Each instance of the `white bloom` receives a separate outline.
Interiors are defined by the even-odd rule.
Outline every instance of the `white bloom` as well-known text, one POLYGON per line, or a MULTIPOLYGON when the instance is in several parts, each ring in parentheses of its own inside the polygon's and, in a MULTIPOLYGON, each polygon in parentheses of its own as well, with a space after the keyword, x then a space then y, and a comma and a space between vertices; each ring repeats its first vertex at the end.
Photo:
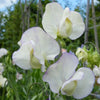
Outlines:
POLYGON ((70 96, 74 96, 74 98, 79 99, 83 98, 89 95, 92 91, 94 85, 95 79, 93 72, 88 68, 85 68, 85 67, 78 69, 75 73, 75 70, 78 64, 78 59, 73 54, 67 53, 63 53, 63 54, 59 60, 48 68, 44 76, 43 77, 43 81, 48 82, 50 86, 50 89, 55 93, 59 93, 60 89, 62 91, 60 92, 64 95, 70 96))
POLYGON ((69 8, 67 8, 63 9, 58 3, 52 2, 54 3, 50 3, 46 5, 46 9, 44 15, 43 14, 42 24, 45 31, 54 38, 56 39, 58 35, 59 36, 66 38, 68 37, 73 40, 79 38, 83 33, 85 29, 85 24, 84 24, 81 16, 78 12, 74 11, 70 11, 69 8))
POLYGON ((93 71, 97 79, 97 84, 100 84, 100 67, 97 67, 95 64, 95 68, 94 66, 93 71))
POLYGON ((18 43, 20 44, 20 46, 19 50, 14 52, 12 58, 13 58, 13 62, 20 67, 24 69, 37 68, 41 68, 41 64, 42 65, 42 69, 44 72, 45 68, 45 60, 54 60, 54 59, 60 52, 60 48, 57 42, 55 41, 57 40, 55 40, 47 34, 40 28, 38 27, 33 27, 35 28, 31 28, 24 32, 21 39, 18 43))
POLYGON ((0 86, 3 87, 4 87, 5 82, 8 80, 5 78, 0 74, 0 86))
POLYGON ((4 72, 4 68, 1 62, 0 65, 0 86, 3 87, 4 87, 4 85, 7 80, 7 79, 2 76, 3 70, 4 72))
POLYGON ((4 48, 0 48, 0 58, 8 53, 8 51, 4 48))
POLYGON ((4 70, 4 68, 1 62, 0 65, 0 74, 2 74, 4 70))
POLYGON ((93 69, 93 71, 96 77, 100 77, 100 67, 95 66, 93 69))

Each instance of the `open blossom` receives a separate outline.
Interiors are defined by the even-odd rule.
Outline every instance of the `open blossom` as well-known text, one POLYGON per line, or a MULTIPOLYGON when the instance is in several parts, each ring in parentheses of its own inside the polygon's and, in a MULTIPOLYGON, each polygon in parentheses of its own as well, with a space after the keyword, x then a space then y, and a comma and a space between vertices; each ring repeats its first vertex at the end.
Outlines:
POLYGON ((83 33, 85 29, 85 24, 84 24, 81 16, 78 12, 74 11, 70 11, 69 8, 67 8, 63 9, 58 3, 52 2, 54 3, 50 3, 46 5, 46 9, 44 15, 43 14, 42 24, 45 31, 54 38, 56 39, 58 35, 59 36, 66 38, 68 37, 72 40, 79 38, 83 33))
POLYGON ((100 67, 95 66, 93 69, 93 71, 97 79, 97 83, 100 84, 100 67))
POLYGON ((13 63, 19 66, 20 68, 25 69, 35 68, 36 69, 41 68, 42 65, 42 71, 45 71, 45 60, 54 60, 56 56, 60 53, 60 48, 58 44, 54 39, 44 32, 41 28, 37 27, 32 27, 34 28, 31 28, 24 32, 22 36, 20 41, 18 43, 20 46, 19 50, 18 50, 14 52, 12 57, 13 59, 13 63))
POLYGON ((2 63, 0 63, 0 86, 3 87, 4 87, 4 85, 7 80, 7 79, 2 76, 2 74, 4 70, 2 63))
POLYGON ((44 76, 43 77, 43 81, 48 82, 50 86, 50 89, 55 93, 59 93, 60 90, 63 95, 72 96, 77 99, 80 99, 85 97, 89 95, 92 91, 94 85, 95 79, 94 75, 91 69, 85 67, 81 68, 76 71, 75 71, 77 67, 78 63, 78 59, 73 54, 67 53, 63 53, 63 54, 59 60, 55 63, 50 66, 47 70, 44 76))
POLYGON ((0 48, 0 58, 8 53, 8 51, 4 48, 0 48))

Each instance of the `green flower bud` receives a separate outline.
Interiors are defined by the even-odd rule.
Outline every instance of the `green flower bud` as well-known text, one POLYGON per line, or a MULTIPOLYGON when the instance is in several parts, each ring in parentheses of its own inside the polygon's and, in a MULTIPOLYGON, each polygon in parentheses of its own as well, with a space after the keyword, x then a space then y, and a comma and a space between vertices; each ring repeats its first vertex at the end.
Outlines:
POLYGON ((78 48, 76 52, 76 56, 77 56, 79 60, 86 61, 88 55, 86 51, 84 49, 80 48, 78 48))

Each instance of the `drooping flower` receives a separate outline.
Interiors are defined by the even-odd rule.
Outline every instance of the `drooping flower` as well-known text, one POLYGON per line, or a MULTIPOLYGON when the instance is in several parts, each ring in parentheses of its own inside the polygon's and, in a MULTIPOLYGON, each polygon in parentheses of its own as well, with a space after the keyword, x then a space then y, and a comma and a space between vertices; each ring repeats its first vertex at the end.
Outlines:
POLYGON ((4 70, 2 63, 0 63, 0 86, 3 87, 4 87, 4 85, 7 80, 7 79, 2 76, 2 74, 4 70))
POLYGON ((35 69, 40 68, 41 68, 41 64, 43 66, 42 69, 44 72, 45 68, 45 60, 54 60, 56 56, 60 53, 60 48, 57 42, 55 41, 57 40, 55 40, 47 34, 40 28, 38 27, 33 27, 35 28, 31 28, 24 32, 22 36, 20 41, 18 43, 20 46, 19 50, 14 52, 12 58, 13 58, 13 62, 20 67, 24 69, 37 68, 35 69))
POLYGON ((89 95, 91 92, 92 91, 95 80, 94 74, 93 74, 92 70, 91 70, 88 68, 84 67, 79 69, 75 72, 75 70, 77 67, 78 63, 78 59, 73 54, 67 53, 63 53, 63 54, 59 60, 48 68, 44 76, 43 77, 43 81, 48 82, 50 86, 50 89, 55 93, 59 93, 60 90, 63 95, 72 96, 77 99, 80 99, 85 97, 89 95))
POLYGON ((8 53, 8 51, 4 48, 0 48, 0 58, 8 53))
POLYGON ((79 38, 83 33, 85 29, 85 24, 84 24, 81 16, 78 12, 74 11, 70 11, 69 8, 67 8, 63 9, 58 3, 52 2, 54 3, 49 3, 46 5, 46 9, 44 15, 43 14, 42 24, 45 31, 55 39, 58 37, 56 36, 60 36, 65 38, 69 37, 72 40, 79 38))

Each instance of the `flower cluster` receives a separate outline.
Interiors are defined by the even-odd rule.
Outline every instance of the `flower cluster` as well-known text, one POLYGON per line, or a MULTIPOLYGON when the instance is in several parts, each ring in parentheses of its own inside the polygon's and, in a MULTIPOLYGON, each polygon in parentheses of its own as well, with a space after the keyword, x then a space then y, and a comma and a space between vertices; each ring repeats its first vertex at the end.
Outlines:
POLYGON ((78 59, 84 63, 85 62, 87 66, 88 67, 93 68, 95 65, 98 66, 100 65, 100 55, 96 49, 94 50, 92 46, 90 49, 85 48, 87 47, 85 46, 81 47, 78 47, 76 53, 76 57, 77 55, 78 59))
MULTIPOLYGON (((29 29, 24 32, 19 42, 18 43, 20 47, 19 50, 15 51, 12 56, 13 62, 13 63, 17 65, 21 68, 27 70, 32 69, 30 68, 37 69, 42 69, 42 72, 45 72, 43 79, 44 82, 48 82, 50 86, 51 91, 55 93, 59 93, 61 90, 61 94, 69 96, 73 96, 74 98, 79 99, 83 98, 89 95, 92 91, 94 85, 95 79, 94 74, 90 68, 86 68, 85 66, 77 70, 75 69, 78 67, 78 63, 79 63, 78 59, 74 54, 68 53, 64 50, 62 48, 62 54, 60 58, 56 62, 49 66, 47 70, 46 69, 45 61, 48 60, 54 60, 60 53, 60 49, 61 49, 58 43, 55 39, 59 37, 64 38, 69 38, 72 40, 74 40, 80 37, 83 33, 85 29, 85 27, 84 23, 80 14, 74 11, 70 11, 69 8, 67 8, 63 9, 58 3, 53 2, 46 5, 46 8, 43 16, 42 23, 43 27, 45 31, 39 27, 34 27, 29 29)), ((85 58, 84 57, 85 52, 83 51, 82 55, 83 55, 81 59, 85 58)), ((81 50, 77 51, 80 52, 81 50)))

